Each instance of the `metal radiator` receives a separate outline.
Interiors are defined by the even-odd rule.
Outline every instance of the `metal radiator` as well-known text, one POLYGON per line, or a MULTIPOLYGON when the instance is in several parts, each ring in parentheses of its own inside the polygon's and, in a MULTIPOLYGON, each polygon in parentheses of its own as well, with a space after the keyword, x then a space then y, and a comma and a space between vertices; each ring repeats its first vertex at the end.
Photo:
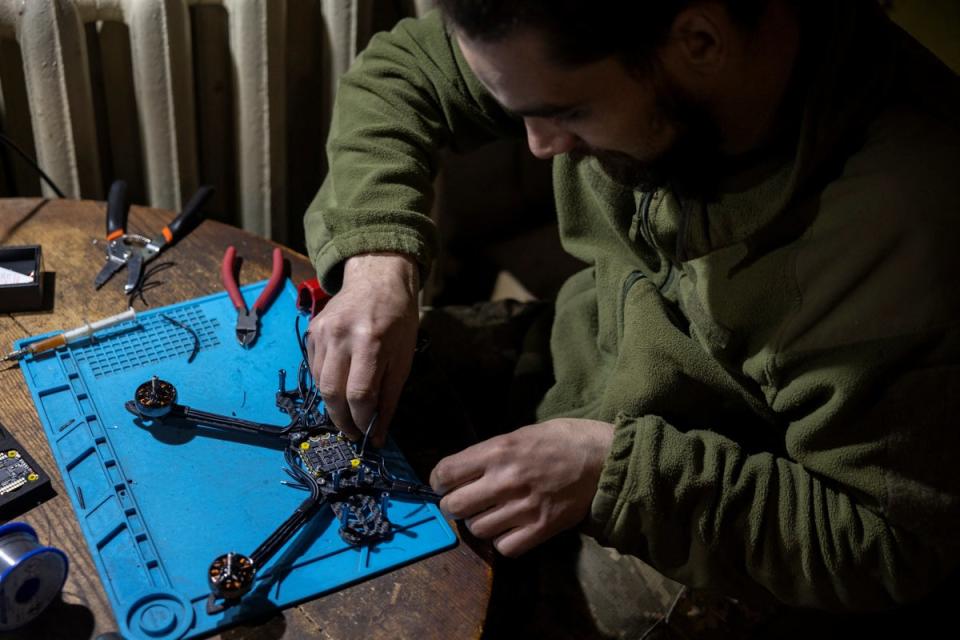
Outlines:
MULTIPOLYGON (((432 2, 398 3, 369 0, 0 0, 0 112, 5 133, 36 154, 39 163, 69 197, 102 199, 111 178, 127 178, 135 201, 176 211, 203 181, 219 187, 219 217, 281 242, 296 242, 302 211, 323 177, 323 146, 332 97, 339 78, 376 28, 383 28, 404 12, 424 12, 432 2), (392 12, 386 19, 374 13, 392 12)), ((21 193, 37 189, 35 176, 20 176, 21 193)))

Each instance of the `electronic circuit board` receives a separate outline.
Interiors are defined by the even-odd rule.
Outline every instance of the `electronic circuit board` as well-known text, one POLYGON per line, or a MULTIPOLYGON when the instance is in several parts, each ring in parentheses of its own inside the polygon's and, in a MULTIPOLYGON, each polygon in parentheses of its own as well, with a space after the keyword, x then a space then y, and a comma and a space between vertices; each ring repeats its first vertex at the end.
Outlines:
POLYGON ((16 449, 6 451, 0 458, 0 496, 16 491, 28 483, 38 480, 39 476, 16 449))
POLYGON ((0 518, 7 520, 33 507, 52 496, 53 492, 47 475, 9 432, 0 424, 0 518))
POLYGON ((324 473, 328 473, 336 470, 347 469, 358 465, 359 463, 354 450, 342 436, 331 434, 324 434, 310 438, 305 442, 306 446, 300 445, 300 456, 305 466, 315 477, 319 477, 324 473))

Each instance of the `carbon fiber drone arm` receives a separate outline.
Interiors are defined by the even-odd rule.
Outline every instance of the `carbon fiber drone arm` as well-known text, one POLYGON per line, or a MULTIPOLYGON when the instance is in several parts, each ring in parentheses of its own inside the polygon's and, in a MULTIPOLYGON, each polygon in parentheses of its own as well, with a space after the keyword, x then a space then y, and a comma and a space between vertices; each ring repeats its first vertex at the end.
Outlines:
POLYGON ((250 557, 253 563, 254 572, 258 570, 275 555, 278 550, 283 547, 304 524, 315 514, 317 510, 326 504, 325 496, 315 498, 311 496, 302 502, 286 520, 259 546, 252 553, 250 557))
POLYGON ((294 419, 287 426, 281 426, 255 422, 234 417, 198 410, 176 403, 177 391, 172 384, 154 377, 153 379, 140 385, 135 391, 134 399, 126 402, 124 406, 130 412, 142 418, 161 421, 173 419, 185 422, 193 426, 229 431, 236 431, 259 434, 274 437, 285 437, 295 425, 294 419))
POLYGON ((402 494, 436 503, 440 501, 442 496, 434 491, 429 485, 400 479, 392 475, 386 467, 383 458, 379 455, 367 455, 367 462, 372 463, 379 471, 370 483, 370 488, 386 491, 393 495, 402 494))
POLYGON ((194 409, 184 405, 174 405, 168 417, 179 419, 196 426, 256 433, 272 436, 282 436, 289 430, 290 424, 284 427, 255 422, 194 409))
POLYGON ((252 589, 258 572, 303 526, 326 502, 326 497, 322 494, 313 494, 297 507, 294 511, 249 557, 235 552, 230 552, 217 557, 211 564, 208 570, 208 581, 211 591, 207 601, 206 609, 208 614, 213 615, 221 612, 240 602, 240 599, 252 589))

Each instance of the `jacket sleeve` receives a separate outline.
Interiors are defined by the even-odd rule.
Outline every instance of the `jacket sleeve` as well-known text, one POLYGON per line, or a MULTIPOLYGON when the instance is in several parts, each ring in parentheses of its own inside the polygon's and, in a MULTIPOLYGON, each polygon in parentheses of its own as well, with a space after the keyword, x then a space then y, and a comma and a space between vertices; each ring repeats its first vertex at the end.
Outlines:
POLYGON ((339 290, 343 260, 353 255, 374 251, 397 251, 415 256, 424 272, 428 268, 437 244, 435 228, 429 217, 433 179, 437 171, 438 154, 441 149, 468 150, 497 137, 521 132, 520 123, 510 119, 473 76, 436 11, 419 20, 403 20, 390 32, 376 35, 348 73, 342 78, 336 98, 327 146, 328 174, 305 216, 306 239, 310 257, 327 291, 339 290))
MULTIPOLYGON (((762 372, 754 382, 771 414, 769 428, 782 437, 779 450, 745 450, 742 439, 702 415, 692 424, 670 424, 661 415, 621 415, 592 513, 605 539, 615 546, 649 559, 653 565, 686 584, 745 592, 758 585, 784 603, 829 609, 878 610, 921 599, 940 587, 960 562, 960 428, 960 298, 956 292, 956 213, 960 204, 950 178, 953 162, 928 160, 933 152, 925 150, 914 174, 886 169, 887 157, 871 151, 849 161, 850 174, 821 195, 823 212, 796 246, 788 289, 796 292, 796 303, 767 344, 762 372)), ((894 147, 905 159, 914 147, 905 144, 894 147)), ((933 142, 918 138, 917 146, 932 147, 933 142)))
POLYGON ((755 595, 757 585, 788 604, 838 610, 878 610, 919 599, 935 589, 957 565, 960 488, 953 458, 960 449, 955 423, 960 386, 960 367, 941 358, 957 348, 958 331, 855 347, 861 357, 869 350, 873 362, 850 366, 854 354, 833 351, 788 364, 788 379, 774 406, 793 417, 787 429, 787 456, 746 452, 734 441, 707 429, 682 432, 658 416, 618 417, 613 448, 604 470, 592 514, 603 542, 644 558, 671 577, 691 586, 755 595), (910 364, 909 369, 893 376, 897 364, 910 364))
MULTIPOLYGON (((621 415, 592 514, 609 543, 648 558, 653 565, 686 584, 745 592, 757 586, 788 604, 838 610, 879 610, 922 599, 945 586, 960 564, 960 428, 960 300, 955 279, 960 263, 956 246, 960 192, 956 189, 957 131, 914 110, 896 108, 876 120, 864 148, 846 160, 844 173, 816 196, 820 214, 784 255, 793 256, 772 271, 777 290, 794 302, 785 313, 774 315, 749 352, 754 362, 747 385, 771 413, 766 421, 779 440, 776 449, 746 450, 744 434, 724 429, 705 414, 683 426, 663 411, 621 415)), ((761 301, 776 299, 765 293, 741 312, 761 316, 761 301)), ((732 358, 727 367, 743 381, 747 374, 742 361, 732 358)), ((729 299, 737 282, 730 276, 725 293, 729 299)))

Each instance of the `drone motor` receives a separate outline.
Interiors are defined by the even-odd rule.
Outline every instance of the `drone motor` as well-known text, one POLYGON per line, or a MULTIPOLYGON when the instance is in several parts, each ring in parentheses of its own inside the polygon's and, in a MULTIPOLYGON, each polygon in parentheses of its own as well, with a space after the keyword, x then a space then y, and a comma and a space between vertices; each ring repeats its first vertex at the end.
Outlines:
POLYGON ((161 417, 170 412, 177 398, 177 391, 173 384, 154 376, 151 380, 140 385, 136 390, 134 396, 134 402, 137 412, 142 415, 151 418, 161 417))
POLYGON ((234 552, 230 552, 217 557, 211 564, 208 571, 208 581, 213 595, 217 598, 227 600, 237 600, 248 592, 252 587, 255 575, 254 562, 247 556, 234 552))

